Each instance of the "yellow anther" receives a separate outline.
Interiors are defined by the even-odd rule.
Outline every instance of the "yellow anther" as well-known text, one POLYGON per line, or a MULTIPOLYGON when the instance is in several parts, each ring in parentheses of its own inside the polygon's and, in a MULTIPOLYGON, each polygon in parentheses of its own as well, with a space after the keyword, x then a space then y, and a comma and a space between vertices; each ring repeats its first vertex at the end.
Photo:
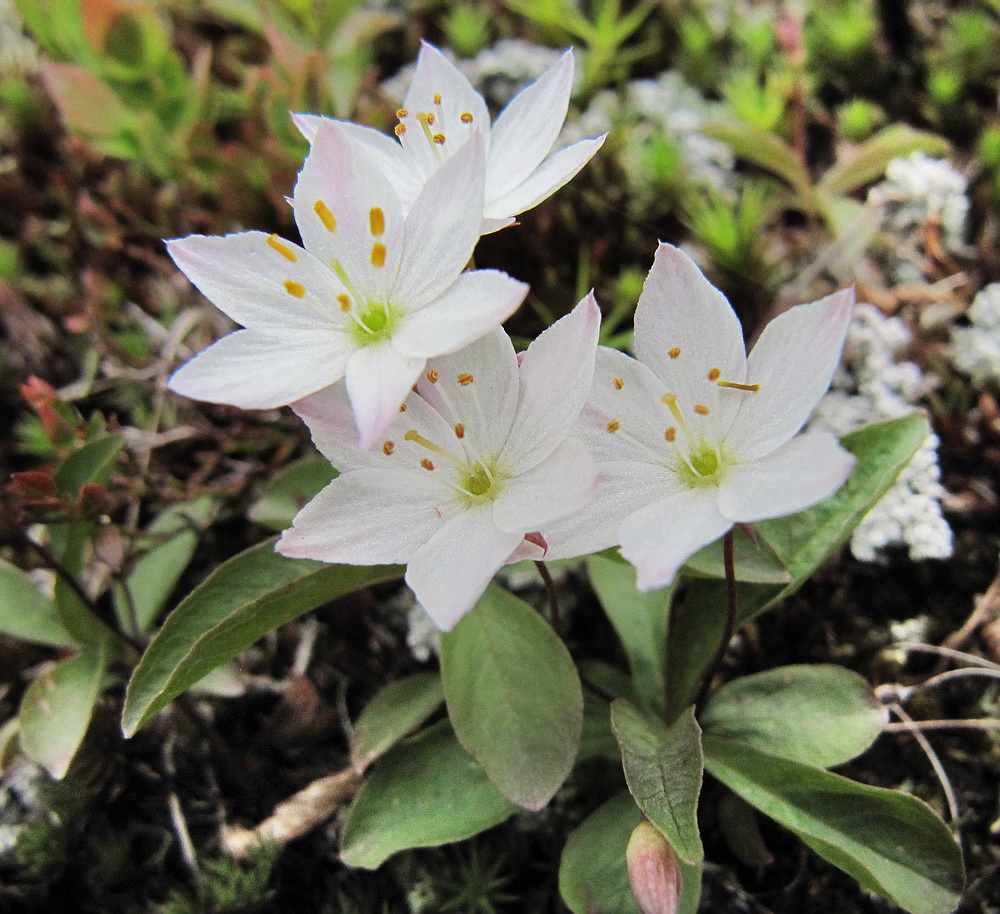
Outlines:
POLYGON ((400 405, 399 410, 400 413, 403 413, 407 411, 407 406, 405 403, 400 405))
POLYGON ((395 447, 394 442, 390 440, 386 440, 382 446, 382 452, 387 456, 392 454, 395 447))
POLYGON ((294 297, 301 298, 305 295, 306 290, 304 285, 302 283, 292 280, 285 280, 284 285, 287 292, 294 297))
POLYGON ((317 200, 314 205, 314 210, 327 230, 331 232, 336 232, 337 222, 333 214, 323 200, 317 200))
POLYGON ((687 423, 680 409, 677 404, 677 395, 673 393, 667 393, 662 396, 661 400, 668 408, 674 417, 678 425, 685 430, 687 429, 687 423))
POLYGON ((346 294, 342 293, 337 296, 341 311, 345 313, 351 311, 351 302, 350 297, 346 294))
POLYGON ((752 392, 756 392, 760 390, 761 384, 744 384, 736 382, 718 381, 717 384, 721 387, 747 391, 752 392))
POLYGON ((436 105, 442 105, 442 94, 435 94, 433 97, 433 103, 436 105))
POLYGON ((439 375, 437 371, 433 369, 431 369, 426 372, 426 377, 429 382, 433 384, 436 384, 439 378, 439 375))
POLYGON ((385 218, 384 211, 379 207, 372 207, 369 212, 370 230, 372 235, 377 236, 381 236, 385 230, 385 218))
POLYGON ((715 381, 721 376, 721 371, 717 368, 712 368, 708 373, 707 377, 709 381, 715 381))
POLYGON ((471 385, 474 381, 474 375, 467 373, 462 373, 457 376, 457 380, 460 385, 464 387, 471 385))
POLYGON ((624 385, 624 380, 620 377, 615 377, 613 380, 613 385, 616 390, 622 390, 624 385))
POLYGON ((681 353, 680 347, 673 347, 668 350, 668 354, 671 359, 675 359, 679 357, 681 353))
POLYGON ((276 234, 272 234, 266 239, 269 246, 291 262, 297 262, 297 256, 294 251, 280 240, 276 234))
POLYGON ((407 117, 409 113, 407 109, 402 107, 397 110, 396 115, 397 119, 402 120, 407 117))
POLYGON ((371 262, 374 267, 379 268, 384 267, 386 258, 386 247, 384 243, 380 242, 375 242, 372 247, 371 254, 371 262))
POLYGON ((457 423, 454 427, 454 431, 457 438, 462 439, 465 435, 465 426, 461 423, 457 423))
POLYGON ((676 428, 672 426, 665 429, 664 437, 667 442, 671 442, 675 441, 676 437, 676 428))
POLYGON ((661 401, 670 408, 675 408, 677 400, 677 395, 673 393, 666 393, 662 396, 661 401))
POLYGON ((693 408, 695 412, 700 415, 705 416, 709 414, 709 408, 702 404, 696 404, 693 408))
POLYGON ((615 433, 620 429, 621 425, 618 420, 612 420, 607 423, 606 428, 609 433, 615 433))
POLYGON ((446 141, 445 135, 440 133, 435 133, 432 137, 433 142, 438 145, 444 145, 446 141))
POLYGON ((460 119, 462 123, 467 124, 473 123, 474 119, 473 114, 469 112, 465 112, 460 115, 460 119))
POLYGON ((407 129, 406 124, 401 123, 394 126, 394 132, 397 137, 401 137, 405 133, 407 129))
POLYGON ((434 465, 430 459, 424 457, 421 461, 421 466, 426 470, 431 471, 435 469, 434 465))

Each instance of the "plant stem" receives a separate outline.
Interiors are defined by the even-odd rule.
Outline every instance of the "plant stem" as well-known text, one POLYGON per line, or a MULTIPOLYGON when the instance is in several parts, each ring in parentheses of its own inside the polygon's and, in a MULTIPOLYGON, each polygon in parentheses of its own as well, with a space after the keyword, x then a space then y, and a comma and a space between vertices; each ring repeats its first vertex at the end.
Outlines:
POLYGON ((561 618, 559 601, 557 588, 547 567, 543 561, 537 560, 534 563, 543 581, 548 596, 549 604, 550 623, 557 635, 561 635, 561 618))
POLYGON ((712 659, 706 669, 701 689, 696 703, 699 708, 703 706, 708 696, 715 673, 723 659, 734 631, 737 607, 737 596, 734 559, 734 535, 732 527, 723 537, 723 549, 727 604, 725 624, 720 642, 712 659))

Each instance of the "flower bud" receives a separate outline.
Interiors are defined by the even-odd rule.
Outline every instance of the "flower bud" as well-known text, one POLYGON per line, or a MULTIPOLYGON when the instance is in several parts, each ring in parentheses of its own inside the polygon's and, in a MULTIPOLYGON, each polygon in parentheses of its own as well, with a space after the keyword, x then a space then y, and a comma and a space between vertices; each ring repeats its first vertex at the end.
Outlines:
POLYGON ((633 831, 628 844, 626 854, 630 886, 642 914, 675 914, 679 907, 682 885, 682 876, 673 850, 666 838, 649 822, 644 820, 633 831))

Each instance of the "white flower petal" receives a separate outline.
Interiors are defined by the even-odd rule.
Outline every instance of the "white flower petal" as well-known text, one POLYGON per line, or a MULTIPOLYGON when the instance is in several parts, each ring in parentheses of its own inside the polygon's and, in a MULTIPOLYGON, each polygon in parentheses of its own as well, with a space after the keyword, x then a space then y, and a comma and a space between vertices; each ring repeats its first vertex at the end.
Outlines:
POLYGON ((452 285, 438 297, 419 310, 401 317, 393 336, 394 344, 400 352, 415 357, 434 357, 457 351, 496 327, 516 310, 528 292, 528 286, 498 271, 492 270, 476 270, 460 274, 452 285))
POLYGON ((345 375, 346 385, 359 431, 359 446, 367 449, 380 442, 386 430, 399 414, 399 408, 407 397, 425 364, 425 359, 402 356, 388 340, 358 349, 348 360, 345 375))
POLYGON ((537 167, 550 151, 560 132, 566 117, 573 80, 574 62, 572 50, 567 50, 558 62, 533 83, 522 90, 507 106, 499 116, 492 129, 489 168, 488 199, 494 199, 504 195, 522 183, 537 167))
POLYGON ((773 319, 764 329, 748 358, 747 379, 760 386, 760 391, 745 396, 743 404, 728 433, 726 444, 738 460, 748 460, 767 454, 791 438, 802 426, 829 386, 840 357, 854 302, 854 289, 845 289, 810 304, 796 306, 773 319))
POLYGON ((600 474, 596 465, 581 442, 576 439, 566 439, 548 457, 535 467, 509 480, 493 506, 494 521, 501 530, 523 533, 539 530, 573 514, 592 501, 598 490, 600 474))
POLYGON ((326 330, 333 326, 342 326, 344 321, 335 304, 337 296, 346 290, 331 270, 298 245, 272 235, 252 231, 221 236, 194 235, 166 242, 168 251, 177 265, 213 304, 235 321, 250 329, 306 329, 326 330))
POLYGON ((719 489, 718 504, 722 514, 736 522, 749 522, 796 513, 825 499, 838 490, 847 478, 856 459, 840 446, 835 436, 825 431, 799 435, 771 453, 757 460, 735 466, 719 489))
POLYGON ((448 516, 448 490, 439 485, 429 474, 401 473, 385 469, 361 469, 338 477, 309 502, 295 517, 292 527, 284 532, 277 546, 279 552, 291 558, 308 558, 320 561, 363 565, 405 563, 425 543, 446 525, 448 516))
POLYGON ((450 630, 475 604, 497 571, 518 547, 522 539, 521 534, 501 532, 493 523, 491 507, 463 511, 453 518, 411 556, 406 575, 406 581, 437 626, 443 630, 450 630))
POLYGON ((687 488, 666 499, 650 504, 625 519, 621 527, 622 555, 637 568, 637 588, 644 592, 664 587, 671 583, 679 567, 697 550, 715 540, 732 527, 732 521, 721 514, 716 505, 716 488, 687 488))
POLYGON ((600 310, 591 292, 573 310, 539 335, 524 353, 519 366, 520 394, 514 427, 501 456, 503 465, 515 473, 521 473, 543 461, 566 436, 579 415, 591 386, 596 348, 600 327, 600 310))
POLYGON ((417 385, 418 392, 443 418, 450 427, 448 438, 458 444, 454 429, 459 423, 463 427, 459 453, 465 452, 472 460, 495 457, 499 453, 510 432, 517 405, 519 387, 517 359, 512 343, 501 327, 496 328, 455 353, 430 360, 417 385), (435 372, 436 381, 432 384, 428 379, 429 372, 435 372))
POLYGON ((744 384, 746 377, 746 356, 740 322, 722 293, 710 284, 693 261, 676 247, 661 243, 636 308, 634 346, 636 356, 653 371, 678 398, 678 404, 685 412, 686 420, 698 434, 720 440, 733 420, 745 395, 740 391, 718 387, 717 380, 744 384), (703 417, 693 411, 696 404, 707 407, 709 413, 703 417), (713 368, 720 373, 715 381, 708 378, 713 368))
POLYGON ((325 333, 300 330, 265 333, 251 330, 239 330, 221 339, 176 371, 167 383, 171 390, 194 399, 227 404, 246 409, 268 409, 289 404, 333 383, 343 377, 352 345, 346 336, 331 330, 325 333))
POLYGON ((296 184, 293 202, 295 219, 307 250, 325 262, 338 262, 346 275, 352 297, 381 302, 390 299, 402 255, 403 218, 398 196, 381 171, 338 122, 329 120, 321 124, 296 184))
POLYGON ((405 220, 402 261, 405 265, 396 282, 393 296, 408 310, 415 310, 443 293, 467 265, 479 238, 483 207, 484 157, 482 138, 477 136, 445 163, 427 182, 405 220))
POLYGON ((546 559, 565 559, 594 553, 620 544, 620 529, 625 518, 653 502, 660 501, 678 492, 681 488, 677 478, 660 467, 623 461, 614 463, 599 464, 600 484, 597 495, 591 502, 563 521, 545 527, 540 531, 550 547, 546 559))
POLYGON ((581 140, 553 154, 520 184, 500 196, 486 198, 484 215, 489 219, 501 220, 521 213, 532 208, 544 200, 574 177, 602 146, 607 134, 596 138, 581 140))

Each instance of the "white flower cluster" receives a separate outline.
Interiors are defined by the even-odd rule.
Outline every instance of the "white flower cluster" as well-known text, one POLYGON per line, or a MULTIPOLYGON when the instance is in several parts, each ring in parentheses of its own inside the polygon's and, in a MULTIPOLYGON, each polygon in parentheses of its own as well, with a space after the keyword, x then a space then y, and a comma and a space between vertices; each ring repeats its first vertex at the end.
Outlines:
POLYGON ((1000 383, 1000 283, 993 283, 978 293, 967 313, 971 323, 968 327, 955 328, 952 335, 954 365, 961 371, 969 375, 977 386, 1000 383))
POLYGON ((881 253, 886 259, 886 270, 894 282, 916 282, 924 278, 919 266, 920 258, 912 244, 920 239, 921 229, 931 220, 940 221, 943 247, 954 254, 964 250, 964 235, 969 203, 966 178, 946 161, 929 158, 919 150, 908 157, 892 160, 886 170, 886 179, 873 187, 868 194, 868 204, 878 212, 880 230, 892 240, 881 253))
MULTIPOLYGON (((913 405, 934 384, 913 362, 896 360, 896 354, 910 341, 911 332, 900 318, 887 318, 871 304, 857 304, 848 334, 842 366, 834 378, 830 391, 819 404, 810 426, 843 435, 870 423, 898 417, 912 411, 913 405)), ((944 494, 937 459, 938 437, 931 433, 890 490, 863 520, 852 536, 851 551, 861 561, 877 561, 887 546, 904 545, 913 561, 931 558, 946 558, 952 554, 952 531, 941 513, 941 498, 944 494)))

